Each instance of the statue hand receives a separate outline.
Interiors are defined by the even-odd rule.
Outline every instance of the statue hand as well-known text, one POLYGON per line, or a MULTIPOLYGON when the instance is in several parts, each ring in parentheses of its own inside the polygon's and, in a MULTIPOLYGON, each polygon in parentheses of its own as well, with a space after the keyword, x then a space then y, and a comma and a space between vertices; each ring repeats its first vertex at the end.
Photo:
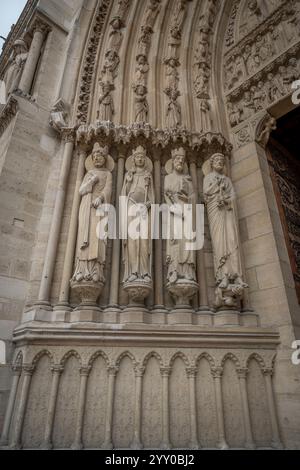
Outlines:
POLYGON ((91 179, 91 183, 94 185, 95 184, 99 181, 98 176, 94 175, 92 175, 91 179))
POLYGON ((97 198, 93 201, 92 205, 96 210, 103 202, 103 197, 101 196, 97 198))
POLYGON ((218 202, 218 206, 221 210, 222 209, 226 206, 226 201, 224 199, 220 199, 218 202))
POLYGON ((126 176, 126 181, 130 183, 133 181, 133 176, 132 172, 128 172, 126 176))

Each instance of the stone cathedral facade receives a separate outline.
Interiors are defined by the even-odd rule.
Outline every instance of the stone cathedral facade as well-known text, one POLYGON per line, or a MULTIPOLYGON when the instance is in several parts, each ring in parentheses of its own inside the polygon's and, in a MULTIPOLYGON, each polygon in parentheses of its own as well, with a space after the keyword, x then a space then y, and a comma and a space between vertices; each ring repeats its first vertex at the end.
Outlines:
POLYGON ((0 366, 0 415, 1 447, 54 449, 229 448, 300 448, 300 366, 292 359, 300 333, 300 177, 299 145, 300 9, 298 0, 30 0, 6 41, 0 59, 0 77, 4 84, 5 101, 0 106, 0 211, 1 235, 0 258, 0 339, 6 355, 6 363, 0 366), (105 203, 118 208, 122 218, 139 203, 148 216, 154 203, 175 207, 204 205, 204 246, 196 250, 184 250, 183 240, 102 238, 96 233, 105 203), (124 196, 125 206, 120 206, 119 197, 124 196))

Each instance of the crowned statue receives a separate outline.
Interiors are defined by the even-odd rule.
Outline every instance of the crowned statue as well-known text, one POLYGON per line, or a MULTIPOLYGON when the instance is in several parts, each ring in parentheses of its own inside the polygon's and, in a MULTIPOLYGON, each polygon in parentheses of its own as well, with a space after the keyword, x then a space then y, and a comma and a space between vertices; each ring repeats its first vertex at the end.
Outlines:
POLYGON ((75 271, 71 280, 71 287, 79 292, 82 302, 89 301, 96 302, 105 283, 104 271, 106 259, 107 237, 107 233, 99 233, 99 227, 104 231, 105 224, 101 224, 101 218, 105 217, 105 210, 101 211, 101 208, 106 204, 110 204, 112 189, 112 173, 114 166, 114 162, 112 158, 108 153, 108 147, 96 143, 91 154, 86 161, 86 168, 87 172, 81 185, 79 191, 81 198, 78 229, 76 261, 75 271))
POLYGON ((126 162, 126 173, 121 194, 121 226, 123 242, 124 284, 124 289, 128 291, 129 296, 134 300, 142 302, 150 293, 152 286, 152 247, 151 224, 151 205, 155 203, 153 180, 152 176, 153 166, 151 160, 147 157, 145 148, 139 146, 133 152, 126 162))
POLYGON ((167 288, 176 300, 176 304, 180 306, 189 306, 189 298, 193 297, 198 288, 196 277, 196 251, 192 249, 192 244, 195 240, 196 236, 193 232, 195 225, 195 210, 196 196, 191 176, 189 175, 188 166, 186 160, 186 151, 182 148, 178 148, 172 151, 172 160, 167 161, 166 168, 167 175, 165 179, 164 189, 165 193, 165 200, 169 207, 169 234, 167 242, 167 288))
POLYGON ((207 208, 209 224, 213 250, 216 282, 216 295, 215 304, 216 308, 237 308, 237 299, 242 296, 244 289, 248 287, 242 278, 242 268, 238 234, 237 219, 235 211, 235 193, 231 179, 226 174, 226 162, 224 154, 213 154, 210 160, 210 172, 204 177, 204 197, 207 208))

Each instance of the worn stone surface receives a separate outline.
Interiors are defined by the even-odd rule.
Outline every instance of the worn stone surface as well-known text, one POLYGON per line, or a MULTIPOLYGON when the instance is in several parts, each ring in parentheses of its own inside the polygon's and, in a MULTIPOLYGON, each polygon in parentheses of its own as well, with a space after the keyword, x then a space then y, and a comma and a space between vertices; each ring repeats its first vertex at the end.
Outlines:
POLYGON ((0 109, 0 340, 5 341, 7 365, 0 365, 0 427, 3 445, 29 448, 174 447, 179 448, 274 447, 299 448, 299 369, 291 361, 293 341, 300 336, 300 309, 265 148, 278 118, 292 110, 292 83, 299 78, 299 2, 282 1, 246 2, 235 0, 145 0, 137 2, 129 0, 29 0, 0 57, 0 78, 7 80, 8 103, 0 109), (165 241, 155 241, 149 248, 151 287, 146 292, 134 291, 134 299, 146 298, 144 305, 132 305, 123 283, 124 272, 122 244, 117 240, 108 241, 102 275, 105 280, 97 304, 82 306, 80 295, 69 285, 76 268, 77 232, 82 233, 83 223, 79 216, 81 197, 79 191, 86 173, 85 160, 96 143, 107 147, 114 164, 110 189, 112 202, 116 205, 123 186, 127 158, 141 145, 152 163, 154 202, 164 202, 166 167, 174 149, 184 149, 187 166, 184 172, 195 192, 196 203, 203 202, 203 177, 211 156, 219 152, 226 156, 226 175, 233 184, 242 279, 249 285, 235 309, 215 312, 216 270, 210 229, 206 215, 204 248, 193 257, 194 297, 186 296, 186 306, 176 310, 166 284, 168 274, 165 262, 168 253, 165 241), (10 60, 14 42, 25 37, 26 58, 18 65, 10 60), (9 394, 14 403, 12 416, 5 416, 9 394), (85 406, 79 406, 78 395, 83 393, 85 406), (225 437, 219 429, 220 418, 224 423, 225 437), (19 414, 26 396, 24 416, 19 414))

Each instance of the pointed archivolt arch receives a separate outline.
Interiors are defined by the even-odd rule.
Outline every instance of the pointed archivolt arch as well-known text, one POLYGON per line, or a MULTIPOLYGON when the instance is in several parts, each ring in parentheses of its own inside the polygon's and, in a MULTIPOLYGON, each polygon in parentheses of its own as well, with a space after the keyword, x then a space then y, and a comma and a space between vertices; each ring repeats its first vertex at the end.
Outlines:
POLYGON ((214 360, 210 354, 206 352, 202 352, 197 358, 196 357, 195 364, 197 368, 199 364, 202 359, 206 359, 210 366, 211 371, 212 369, 212 368, 216 367, 215 361, 214 360))
POLYGON ((223 368, 227 360, 231 360, 235 365, 235 367, 236 369, 241 367, 241 365, 239 359, 233 353, 230 352, 226 353, 221 362, 221 365, 223 368))
POLYGON ((45 356, 46 356, 49 358, 51 366, 54 364, 54 360, 53 355, 47 350, 45 349, 37 353, 32 362, 32 365, 37 366, 38 362, 45 356))
POLYGON ((64 366, 69 358, 74 357, 79 361, 80 366, 82 366, 82 361, 81 357, 78 352, 74 350, 71 350, 64 354, 64 355, 60 362, 61 365, 64 366))
POLYGON ((158 362, 161 368, 162 367, 164 366, 163 361, 161 357, 157 352, 153 351, 152 351, 148 353, 143 360, 142 365, 144 367, 146 367, 148 363, 151 358, 155 358, 158 362))
POLYGON ((246 365, 248 369, 251 360, 255 360, 258 364, 259 365, 261 370, 265 368, 266 366, 264 359, 257 353, 252 353, 248 358, 246 364, 246 365))
POLYGON ((170 360, 169 364, 169 368, 170 366, 172 368, 174 363, 177 358, 180 358, 184 363, 186 367, 190 367, 191 366, 190 362, 187 357, 183 352, 179 351, 174 354, 170 360))
POLYGON ((118 357, 115 364, 116 364, 116 367, 119 367, 122 360, 126 357, 130 359, 134 368, 137 364, 137 362, 133 354, 129 351, 123 351, 118 357))
POLYGON ((105 363, 107 368, 108 368, 109 364, 109 360, 106 354, 102 351, 96 351, 90 358, 88 364, 89 366, 93 366, 94 361, 99 357, 102 357, 105 363))

